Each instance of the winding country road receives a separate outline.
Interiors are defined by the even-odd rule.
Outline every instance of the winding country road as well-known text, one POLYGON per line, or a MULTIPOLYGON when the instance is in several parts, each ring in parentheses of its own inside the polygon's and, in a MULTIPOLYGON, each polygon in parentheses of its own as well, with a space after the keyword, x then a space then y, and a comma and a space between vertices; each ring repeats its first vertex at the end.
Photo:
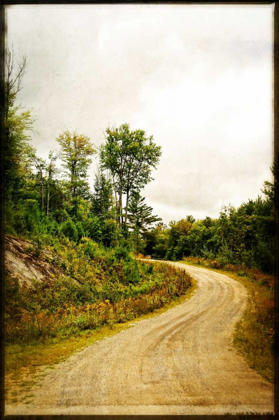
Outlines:
POLYGON ((252 370, 232 346, 232 336, 235 325, 243 313, 247 299, 247 293, 244 286, 228 277, 212 271, 179 263, 171 263, 180 268, 185 269, 198 283, 197 291, 191 299, 158 316, 137 322, 130 328, 118 334, 90 346, 61 363, 33 390, 34 400, 30 405, 10 405, 6 407, 6 414, 163 414, 200 414, 273 413, 273 387, 252 370))

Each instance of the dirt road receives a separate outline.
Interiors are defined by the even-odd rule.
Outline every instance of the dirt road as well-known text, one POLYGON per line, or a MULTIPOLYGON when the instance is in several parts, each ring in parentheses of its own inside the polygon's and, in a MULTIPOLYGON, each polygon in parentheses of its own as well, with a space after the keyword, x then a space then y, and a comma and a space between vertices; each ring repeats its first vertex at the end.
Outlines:
POLYGON ((6 414, 173 414, 179 415, 186 414, 262 413, 273 412, 273 387, 262 379, 236 352, 232 346, 232 333, 245 308, 247 293, 245 287, 228 277, 215 272, 196 267, 173 263, 185 270, 198 281, 197 291, 191 299, 158 316, 138 322, 132 327, 114 336, 99 342, 74 355, 64 362, 59 364, 33 391, 34 399, 30 405, 10 405, 6 407, 6 414))

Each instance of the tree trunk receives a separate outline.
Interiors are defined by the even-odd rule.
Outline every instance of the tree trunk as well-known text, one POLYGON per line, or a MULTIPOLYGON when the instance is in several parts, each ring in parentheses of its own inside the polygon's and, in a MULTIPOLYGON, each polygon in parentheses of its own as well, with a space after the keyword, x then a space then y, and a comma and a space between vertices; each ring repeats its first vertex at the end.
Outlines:
POLYGON ((125 217, 125 229, 127 225, 128 210, 129 198, 129 190, 127 190, 126 201, 125 217))
POLYGON ((47 202, 46 213, 48 217, 49 214, 49 210, 50 194, 50 187, 48 184, 47 195, 47 202))
POLYGON ((119 201, 118 199, 116 190, 115 181, 114 174, 112 177, 114 193, 115 198, 116 212, 116 224, 119 229, 120 224, 119 211, 119 201))
POLYGON ((122 227, 123 223, 122 210, 122 189, 120 189, 119 196, 119 221, 122 227))
POLYGON ((44 190, 43 179, 43 175, 41 171, 41 209, 43 213, 44 211, 44 190))
POLYGON ((70 194, 70 199, 72 203, 76 195, 76 189, 74 183, 75 183, 76 175, 76 162, 72 162, 71 169, 71 177, 70 194))
POLYGON ((137 229, 136 236, 136 244, 137 256, 139 253, 139 232, 137 229))

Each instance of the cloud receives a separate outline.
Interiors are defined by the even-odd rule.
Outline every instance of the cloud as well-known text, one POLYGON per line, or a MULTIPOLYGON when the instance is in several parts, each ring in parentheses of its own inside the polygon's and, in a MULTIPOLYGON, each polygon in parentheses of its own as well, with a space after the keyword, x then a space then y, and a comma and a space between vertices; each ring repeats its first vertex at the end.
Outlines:
MULTIPOLYGON (((261 6, 151 5, 41 5, 8 7, 9 45, 13 44, 18 56, 27 55, 28 65, 19 101, 32 110, 38 135, 33 135, 33 142, 40 155, 46 156, 49 150, 57 148, 56 137, 65 130, 76 130, 90 137, 97 147, 103 142, 106 127, 128 122, 134 128, 142 128, 162 146, 163 153, 158 169, 154 174, 155 179, 145 190, 147 200, 165 221, 188 214, 218 216, 221 205, 230 202, 236 206, 249 197, 256 197, 265 179, 271 178, 270 169, 272 157, 272 5, 261 6)), ((89 172, 92 184, 96 161, 89 172)))

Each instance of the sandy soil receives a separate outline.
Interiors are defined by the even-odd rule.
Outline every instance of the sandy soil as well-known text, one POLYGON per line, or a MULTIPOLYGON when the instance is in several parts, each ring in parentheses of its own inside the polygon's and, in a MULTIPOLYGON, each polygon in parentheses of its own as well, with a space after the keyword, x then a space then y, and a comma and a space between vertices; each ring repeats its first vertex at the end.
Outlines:
POLYGON ((171 263, 183 269, 198 281, 197 291, 191 299, 158 316, 138 322, 132 327, 114 336, 98 342, 60 364, 38 385, 33 390, 34 398, 32 403, 25 405, 6 405, 6 414, 173 414, 180 415, 195 414, 273 413, 273 386, 261 378, 237 353, 232 346, 232 336, 235 325, 243 313, 247 299, 247 293, 244 286, 228 277, 209 270, 177 263, 171 263))

